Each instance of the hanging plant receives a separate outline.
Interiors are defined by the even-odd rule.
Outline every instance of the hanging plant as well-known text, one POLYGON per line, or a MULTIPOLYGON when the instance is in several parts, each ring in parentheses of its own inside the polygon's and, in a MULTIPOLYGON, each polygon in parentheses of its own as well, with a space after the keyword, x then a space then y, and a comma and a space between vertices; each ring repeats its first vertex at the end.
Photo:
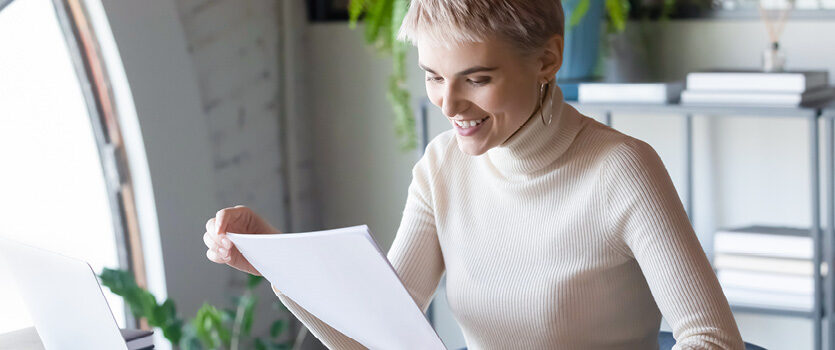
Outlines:
POLYGON ((350 28, 355 29, 360 16, 364 17, 365 27, 364 39, 367 43, 386 55, 391 55, 393 62, 393 69, 388 82, 387 97, 393 109, 395 130, 402 150, 411 150, 417 146, 414 115, 410 105, 410 95, 406 87, 406 73, 405 64, 409 44, 396 40, 396 36, 409 5, 409 0, 351 0, 349 4, 350 28))

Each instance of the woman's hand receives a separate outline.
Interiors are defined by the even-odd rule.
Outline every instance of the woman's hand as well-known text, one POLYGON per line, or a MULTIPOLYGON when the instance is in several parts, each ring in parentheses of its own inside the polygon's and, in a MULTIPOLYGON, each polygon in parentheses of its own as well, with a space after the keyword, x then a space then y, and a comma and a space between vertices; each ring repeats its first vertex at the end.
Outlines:
POLYGON ((249 208, 240 205, 230 208, 226 208, 218 211, 215 217, 208 220, 206 224, 206 232, 202 238, 208 249, 206 254, 208 259, 216 263, 226 264, 241 271, 256 275, 261 275, 244 257, 226 236, 227 232, 250 234, 272 234, 280 232, 264 220, 249 208))

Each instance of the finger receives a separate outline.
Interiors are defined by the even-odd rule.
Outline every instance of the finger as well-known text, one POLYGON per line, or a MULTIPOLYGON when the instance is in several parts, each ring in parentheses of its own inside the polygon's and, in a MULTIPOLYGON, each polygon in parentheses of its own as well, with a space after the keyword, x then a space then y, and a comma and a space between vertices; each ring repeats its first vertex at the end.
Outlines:
POLYGON ((230 255, 230 250, 226 248, 220 247, 219 246, 216 250, 218 254, 218 257, 222 259, 229 259, 230 255))
POLYGON ((206 255, 209 260, 216 263, 220 263, 222 264, 227 262, 227 259, 223 259, 218 256, 217 252, 208 249, 206 255))
POLYGON ((232 249, 236 252, 230 254, 228 263, 232 266, 240 270, 252 274, 254 270, 258 274, 254 267, 249 263, 243 255, 236 251, 238 249, 233 247, 232 249))
POLYGON ((211 233, 207 231, 208 232, 205 232, 203 236, 203 240, 208 249, 215 250, 216 250, 218 246, 216 242, 212 237, 211 233))
POLYGON ((233 244, 226 234, 225 234, 217 236, 220 243, 220 247, 224 248, 229 249, 233 248, 233 244))
POLYGON ((227 233, 225 232, 230 222, 235 220, 237 216, 238 212, 237 208, 226 208, 217 212, 215 219, 215 231, 218 235, 227 233))
POLYGON ((213 216, 212 218, 208 219, 205 225, 206 229, 206 231, 210 232, 214 231, 215 219, 213 216))
POLYGON ((209 233, 209 237, 214 241, 216 245, 220 245, 221 243, 220 239, 217 235, 215 227, 215 218, 211 218, 207 221, 206 226, 206 232, 209 233))

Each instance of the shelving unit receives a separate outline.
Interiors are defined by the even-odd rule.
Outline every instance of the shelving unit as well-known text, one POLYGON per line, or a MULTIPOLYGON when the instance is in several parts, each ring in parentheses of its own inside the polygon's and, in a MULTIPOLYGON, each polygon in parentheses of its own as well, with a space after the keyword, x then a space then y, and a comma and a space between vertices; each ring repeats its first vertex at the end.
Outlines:
MULTIPOLYGON (((605 124, 611 126, 613 114, 623 114, 681 115, 685 120, 685 190, 686 196, 684 205, 689 218, 693 221, 693 130, 692 123, 694 116, 730 116, 798 118, 805 119, 808 124, 810 172, 809 184, 811 193, 810 205, 811 209, 811 234, 813 242, 814 294, 813 308, 810 312, 772 308, 731 305, 733 312, 753 313, 810 319, 814 322, 813 343, 815 349, 823 349, 823 339, 824 317, 835 314, 835 280, 830 272, 823 281, 821 273, 821 262, 825 259, 829 266, 835 266, 835 254, 823 255, 824 234, 830 238, 830 252, 835 252, 835 234, 832 230, 835 225, 835 213, 832 209, 835 202, 835 172, 833 168, 835 153, 835 102, 825 105, 808 106, 795 108, 775 107, 721 106, 689 106, 677 104, 654 105, 650 104, 585 104, 569 102, 583 114, 603 116, 605 124), (821 144, 819 133, 819 122, 824 119, 824 149, 826 217, 826 225, 821 226, 820 163, 819 148, 821 144)), ((830 322, 826 330, 829 350, 835 350, 835 322, 830 322)))
MULTIPOLYGON (((835 266, 835 100, 827 105, 821 106, 821 116, 824 120, 824 145, 825 187, 826 215, 825 219, 826 235, 830 241, 829 253, 826 258, 829 271, 833 271, 833 266, 835 266)), ((828 335, 828 350, 835 350, 835 323, 831 316, 835 314, 835 277, 835 273, 828 273, 828 278, 824 289, 825 295, 825 313, 829 318, 827 333, 828 335)))

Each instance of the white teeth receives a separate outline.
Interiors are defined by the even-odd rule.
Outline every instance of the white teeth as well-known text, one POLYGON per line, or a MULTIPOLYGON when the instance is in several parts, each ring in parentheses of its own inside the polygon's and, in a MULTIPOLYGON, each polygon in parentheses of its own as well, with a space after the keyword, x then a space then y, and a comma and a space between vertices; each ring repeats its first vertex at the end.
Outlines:
POLYGON ((476 120, 462 121, 454 120, 454 121, 457 125, 463 129, 467 129, 467 128, 476 126, 480 124, 485 120, 486 120, 486 117, 480 120, 476 120))

